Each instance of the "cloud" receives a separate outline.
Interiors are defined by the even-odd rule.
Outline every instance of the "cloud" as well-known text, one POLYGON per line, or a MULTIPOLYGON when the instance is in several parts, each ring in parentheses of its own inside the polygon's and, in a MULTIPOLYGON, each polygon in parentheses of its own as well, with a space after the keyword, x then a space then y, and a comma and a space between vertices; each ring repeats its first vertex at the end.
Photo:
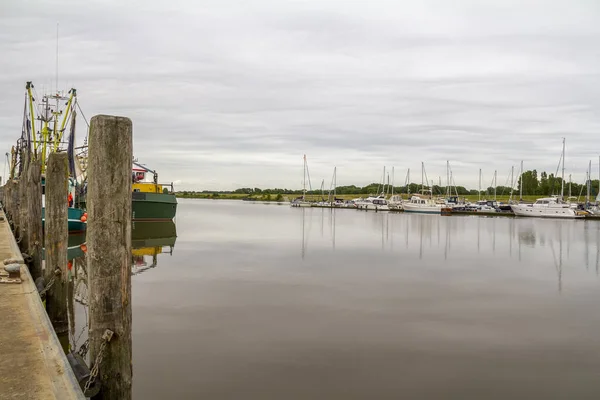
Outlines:
POLYGON ((380 179, 382 166, 395 166, 396 178, 409 168, 416 172, 424 161, 430 177, 445 176, 446 159, 451 161, 457 183, 475 188, 480 167, 489 178, 498 169, 499 181, 523 159, 526 167, 554 172, 560 155, 562 136, 567 138, 566 170, 581 182, 590 159, 596 164, 600 149, 596 139, 599 128, 600 53, 595 49, 600 36, 600 4, 594 1, 506 1, 498 3, 475 1, 371 2, 309 1, 202 1, 86 2, 85 6, 71 1, 33 7, 15 0, 0 4, 0 82, 4 92, 0 100, 0 145, 7 150, 21 132, 24 82, 33 80, 39 93, 53 89, 56 21, 60 22, 59 88, 77 87, 80 105, 88 119, 94 114, 105 113, 129 116, 133 120, 135 156, 159 172, 161 181, 181 181, 181 189, 231 189, 239 186, 300 187, 303 154, 307 154, 313 179, 329 181, 334 166, 338 166, 338 183, 362 185, 380 179))

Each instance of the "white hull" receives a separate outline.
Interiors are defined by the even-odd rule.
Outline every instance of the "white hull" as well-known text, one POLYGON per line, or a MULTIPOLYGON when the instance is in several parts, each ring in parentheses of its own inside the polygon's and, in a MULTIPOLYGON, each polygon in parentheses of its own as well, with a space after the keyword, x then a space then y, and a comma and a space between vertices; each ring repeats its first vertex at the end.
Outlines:
POLYGON ((309 202, 293 202, 289 204, 293 207, 310 207, 313 205, 309 202))
POLYGON ((516 216, 545 218, 564 218, 571 219, 584 217, 584 215, 579 213, 575 210, 567 206, 565 207, 559 205, 543 207, 536 207, 532 205, 511 205, 511 209, 516 216))
POLYGON ((441 214, 441 206, 425 205, 407 203, 403 204, 404 212, 424 213, 431 214, 441 214))
POLYGON ((362 210, 383 211, 389 211, 390 209, 388 205, 380 205, 369 203, 364 203, 362 204, 358 204, 356 205, 358 209, 362 210))

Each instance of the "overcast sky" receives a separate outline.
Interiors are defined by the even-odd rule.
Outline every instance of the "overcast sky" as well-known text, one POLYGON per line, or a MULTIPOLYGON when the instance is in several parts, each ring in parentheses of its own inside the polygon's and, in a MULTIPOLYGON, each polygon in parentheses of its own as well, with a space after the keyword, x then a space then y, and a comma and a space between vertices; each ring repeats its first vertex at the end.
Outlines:
MULTIPOLYGON (((380 180, 383 168, 395 166, 396 184, 403 184, 408 167, 414 182, 420 182, 421 160, 430 178, 445 177, 446 160, 450 160, 457 184, 476 187, 479 168, 483 169, 484 186, 490 185, 494 169, 498 169, 498 184, 505 184, 510 168, 524 160, 526 169, 555 171, 560 157, 562 136, 567 138, 566 169, 582 182, 590 158, 597 178, 600 149, 600 1, 504 0, 374 1, 286 0, 210 1, 47 1, 1 0, 0 9, 0 147, 8 151, 21 132, 25 81, 32 80, 39 94, 54 88, 56 27, 59 22, 59 89, 77 88, 79 103, 87 118, 102 113, 129 116, 134 123, 134 156, 160 173, 160 181, 177 181, 179 190, 230 189, 245 186, 301 188, 303 155, 307 155, 313 187, 325 179, 328 188, 334 166, 338 166, 338 185, 361 185, 380 180)), ((85 124, 78 120, 79 135, 83 137, 85 124)))

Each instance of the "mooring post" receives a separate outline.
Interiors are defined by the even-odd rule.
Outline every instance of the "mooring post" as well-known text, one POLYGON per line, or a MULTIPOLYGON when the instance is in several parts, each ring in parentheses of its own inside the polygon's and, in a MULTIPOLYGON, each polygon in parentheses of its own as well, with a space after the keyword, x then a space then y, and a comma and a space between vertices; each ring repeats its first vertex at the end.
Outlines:
POLYGON ((18 183, 18 209, 14 212, 15 230, 17 235, 22 240, 20 244, 22 251, 24 248, 26 252, 28 247, 27 236, 28 228, 27 201, 27 188, 29 176, 28 175, 28 168, 30 161, 30 156, 28 152, 24 151, 21 154, 21 158, 23 166, 18 183))
POLYGON ((132 160, 132 122, 129 118, 101 115, 91 118, 89 138, 87 208, 88 212, 87 235, 87 253, 90 355, 93 365, 103 348, 103 360, 99 367, 102 385, 101 394, 103 399, 131 399, 132 377, 131 306, 131 242, 132 186, 131 174, 132 160), (112 338, 105 336, 107 330, 114 333, 112 338))
POLYGON ((67 253, 68 231, 68 164, 67 153, 58 153, 54 152, 49 155, 46 173, 44 242, 45 246, 45 270, 44 274, 46 285, 53 278, 54 282, 46 294, 46 302, 47 312, 57 334, 67 333, 68 327, 67 302, 67 253))
POLYGON ((27 220, 26 225, 25 237, 26 243, 25 252, 32 257, 32 262, 30 268, 31 274, 34 280, 42 275, 42 249, 43 245, 42 226, 42 199, 41 176, 41 163, 39 159, 31 159, 27 169, 27 179, 26 198, 21 207, 26 209, 25 219, 27 220))

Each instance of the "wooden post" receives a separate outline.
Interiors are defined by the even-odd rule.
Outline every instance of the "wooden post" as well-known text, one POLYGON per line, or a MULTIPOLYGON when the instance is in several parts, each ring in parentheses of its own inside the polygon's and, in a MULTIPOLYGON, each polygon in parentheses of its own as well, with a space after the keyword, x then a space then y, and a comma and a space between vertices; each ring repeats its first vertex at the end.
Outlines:
POLYGON ((87 254, 90 352, 91 360, 95 360, 103 341, 102 336, 107 328, 115 334, 105 348, 103 361, 99 368, 102 385, 102 399, 131 399, 132 375, 131 314, 131 246, 132 184, 131 176, 132 160, 132 122, 129 118, 101 115, 91 118, 89 138, 87 207, 88 213, 87 236, 87 254))
POLYGON ((57 334, 67 333, 68 327, 67 302, 67 253, 68 231, 68 164, 67 153, 58 153, 54 152, 49 155, 46 173, 44 244, 45 244, 45 282, 48 283, 53 276, 55 280, 46 295, 46 302, 47 312, 57 334))
POLYGON ((27 207, 27 188, 29 176, 28 175, 28 168, 30 161, 29 153, 23 151, 22 153, 21 160, 23 167, 18 183, 18 207, 15 211, 14 220, 15 218, 16 233, 22 240, 20 244, 22 250, 28 253, 29 246, 28 239, 29 219, 27 207))
POLYGON ((27 179, 26 198, 21 207, 26 209, 25 219, 27 220, 26 226, 25 237, 27 246, 26 251, 33 259, 30 269, 31 274, 34 280, 42 275, 42 249, 43 245, 42 226, 42 200, 41 177, 41 163, 39 159, 34 159, 29 162, 27 170, 27 179))

